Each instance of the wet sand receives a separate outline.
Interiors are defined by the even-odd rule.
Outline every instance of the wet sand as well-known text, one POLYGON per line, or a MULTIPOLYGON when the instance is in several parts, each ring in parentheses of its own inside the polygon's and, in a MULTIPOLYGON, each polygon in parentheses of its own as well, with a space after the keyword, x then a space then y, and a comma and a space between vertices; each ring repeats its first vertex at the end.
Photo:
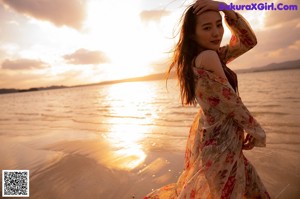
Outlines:
POLYGON ((119 157, 114 154, 106 143, 98 140, 85 140, 63 141, 53 144, 33 143, 28 136, 0 136, 0 154, 1 158, 0 165, 0 169, 30 169, 30 198, 43 198, 47 199, 60 198, 104 198, 108 199, 123 198, 140 198, 156 187, 176 181, 183 165, 183 158, 182 153, 163 151, 150 152, 142 164, 130 170, 122 167, 122 165, 131 163, 137 157, 119 157))
MULTIPOLYGON (((57 142, 49 142, 49 139, 35 136, 16 136, 0 135, 0 169, 30 169, 30 198, 42 198, 46 199, 61 198, 88 198, 123 199, 141 198, 151 190, 176 181, 183 167, 184 155, 184 151, 168 151, 167 148, 154 151, 146 151, 146 157, 141 163, 134 168, 127 168, 123 166, 132 164, 138 157, 132 156, 116 155, 115 149, 111 148, 109 144, 99 138, 91 139, 77 139, 63 140, 57 139, 57 142)), ((286 151, 282 149, 272 149, 272 146, 265 148, 258 148, 251 151, 245 151, 246 155, 255 167, 273 198, 292 199, 300 198, 300 173, 298 152, 286 151)))

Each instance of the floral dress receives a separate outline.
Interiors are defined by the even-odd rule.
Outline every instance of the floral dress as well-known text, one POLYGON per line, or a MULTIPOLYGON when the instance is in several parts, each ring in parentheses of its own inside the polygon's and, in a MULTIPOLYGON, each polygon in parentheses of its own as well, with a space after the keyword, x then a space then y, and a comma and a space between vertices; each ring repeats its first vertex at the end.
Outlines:
POLYGON ((219 49, 218 53, 224 69, 227 79, 220 77, 209 71, 202 68, 193 67, 195 78, 195 89, 196 99, 201 108, 199 112, 195 118, 190 130, 185 153, 185 163, 184 170, 176 183, 167 185, 148 194, 144 199, 214 199, 218 198, 227 199, 239 199, 243 198, 260 199, 270 198, 270 197, 256 171, 249 161, 245 157, 242 150, 243 141, 245 132, 251 135, 255 138, 255 146, 263 148, 266 144, 266 136, 264 131, 260 125, 250 113, 241 100, 237 92, 237 84, 234 72, 227 68, 225 64, 252 48, 256 43, 256 37, 247 22, 241 15, 237 14, 237 19, 233 20, 226 17, 226 21, 232 33, 232 37, 229 44, 219 49))

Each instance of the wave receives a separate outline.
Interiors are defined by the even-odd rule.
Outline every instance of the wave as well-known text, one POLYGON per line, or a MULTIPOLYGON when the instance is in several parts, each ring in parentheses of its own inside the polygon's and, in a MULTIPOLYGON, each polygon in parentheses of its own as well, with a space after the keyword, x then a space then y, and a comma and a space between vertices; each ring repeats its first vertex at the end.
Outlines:
POLYGON ((46 114, 42 113, 41 116, 44 117, 57 118, 65 119, 64 118, 66 119, 71 118, 70 116, 58 115, 54 115, 46 114))
MULTIPOLYGON (((290 152, 299 153, 300 155, 300 149, 296 150, 298 149, 291 149, 286 146, 290 144, 285 144, 285 146, 280 146, 272 147, 272 143, 270 147, 269 145, 271 144, 267 143, 267 148, 274 150, 277 150, 290 152)), ((278 144, 273 144, 273 146, 276 145, 280 145, 278 144)))
POLYGON ((111 118, 109 117, 114 118, 121 118, 128 119, 126 118, 133 119, 145 119, 148 117, 138 116, 134 116, 130 115, 132 116, 126 115, 120 115, 122 116, 118 115, 112 115, 114 114, 111 115, 103 114, 100 116, 111 118))
POLYGON ((153 123, 128 123, 128 121, 120 122, 117 123, 113 122, 102 122, 86 121, 74 119, 70 119, 74 122, 77 123, 88 124, 103 125, 129 125, 127 126, 131 125, 135 125, 140 126, 138 125, 145 126, 153 126, 153 123))
POLYGON ((251 112, 255 115, 290 115, 290 113, 283 112, 279 112, 265 111, 253 111, 251 112))
POLYGON ((0 118, 0 121, 11 121, 13 119, 7 118, 0 118))
POLYGON ((264 124, 263 122, 264 126, 280 127, 294 127, 298 128, 299 127, 300 129, 300 123, 290 123, 276 122, 277 123, 273 122, 264 122, 264 124))
POLYGON ((16 112, 18 113, 14 113, 14 115, 18 115, 31 116, 38 116, 41 114, 39 113, 20 113, 16 112))

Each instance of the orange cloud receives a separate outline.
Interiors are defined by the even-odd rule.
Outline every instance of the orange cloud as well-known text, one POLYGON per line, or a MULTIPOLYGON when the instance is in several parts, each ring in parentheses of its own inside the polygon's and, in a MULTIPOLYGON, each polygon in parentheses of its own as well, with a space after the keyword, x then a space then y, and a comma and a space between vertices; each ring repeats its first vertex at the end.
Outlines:
POLYGON ((145 10, 140 13, 140 19, 141 17, 142 21, 146 22, 153 21, 160 21, 161 18, 165 16, 167 16, 171 13, 169 11, 163 10, 145 10))
POLYGON ((291 45, 287 48, 295 50, 300 50, 300 40, 295 41, 292 45, 291 45))
POLYGON ((240 11, 236 10, 236 12, 238 12, 242 14, 247 20, 247 14, 254 21, 256 21, 260 23, 263 22, 264 29, 272 27, 276 27, 294 20, 299 22, 300 17, 299 13, 300 5, 300 1, 298 0, 254 0, 250 1, 240 0, 226 0, 226 4, 232 3, 235 5, 249 5, 256 4, 257 6, 257 10, 246 10, 240 11), (284 10, 280 10, 276 7, 282 4, 281 7, 286 6, 290 6, 290 9, 284 10), (260 4, 265 5, 264 9, 260 10, 258 10, 258 5, 260 4), (273 7, 269 7, 269 11, 267 6, 275 6, 273 7), (273 8, 277 9, 277 10, 270 10, 273 8), (295 9, 294 5, 295 7, 296 5, 296 11, 295 9), (253 17, 257 15, 258 17, 253 17))
MULTIPOLYGON (((294 20, 297 21, 299 21, 300 17, 299 10, 285 10, 283 11, 268 11, 268 15, 266 15, 265 23, 265 27, 269 27, 284 24, 294 20)), ((298 9, 300 9, 300 5, 299 0, 286 0, 277 3, 282 3, 285 5, 297 5, 298 7, 298 9)))
POLYGON ((43 20, 49 21, 58 26, 62 26, 65 25, 76 29, 80 29, 83 21, 85 17, 85 1, 79 0, 33 0, 1 0, 5 5, 18 12, 38 19, 43 20))
POLYGON ((39 60, 25 59, 20 59, 12 60, 6 59, 2 64, 2 69, 15 70, 27 70, 38 69, 42 69, 50 67, 48 64, 39 60))
POLYGON ((94 64, 99 64, 103 63, 108 62, 108 60, 104 53, 103 53, 100 51, 90 51, 82 48, 78 50, 71 54, 70 54, 63 56, 66 61, 67 59, 68 63, 77 65, 94 64))

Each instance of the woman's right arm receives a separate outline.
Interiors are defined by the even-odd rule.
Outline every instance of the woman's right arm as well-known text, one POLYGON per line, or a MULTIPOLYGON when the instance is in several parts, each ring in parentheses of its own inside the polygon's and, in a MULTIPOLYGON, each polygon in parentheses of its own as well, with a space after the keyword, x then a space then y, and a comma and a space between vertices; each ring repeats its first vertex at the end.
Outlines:
POLYGON ((228 12, 230 11, 225 12, 224 10, 225 15, 225 19, 228 26, 232 34, 229 44, 220 48, 218 51, 219 56, 223 63, 228 63, 251 49, 257 44, 257 40, 255 35, 249 24, 243 16, 238 13, 231 11, 229 16, 228 12), (232 17, 232 12, 235 13, 236 17, 232 17))

